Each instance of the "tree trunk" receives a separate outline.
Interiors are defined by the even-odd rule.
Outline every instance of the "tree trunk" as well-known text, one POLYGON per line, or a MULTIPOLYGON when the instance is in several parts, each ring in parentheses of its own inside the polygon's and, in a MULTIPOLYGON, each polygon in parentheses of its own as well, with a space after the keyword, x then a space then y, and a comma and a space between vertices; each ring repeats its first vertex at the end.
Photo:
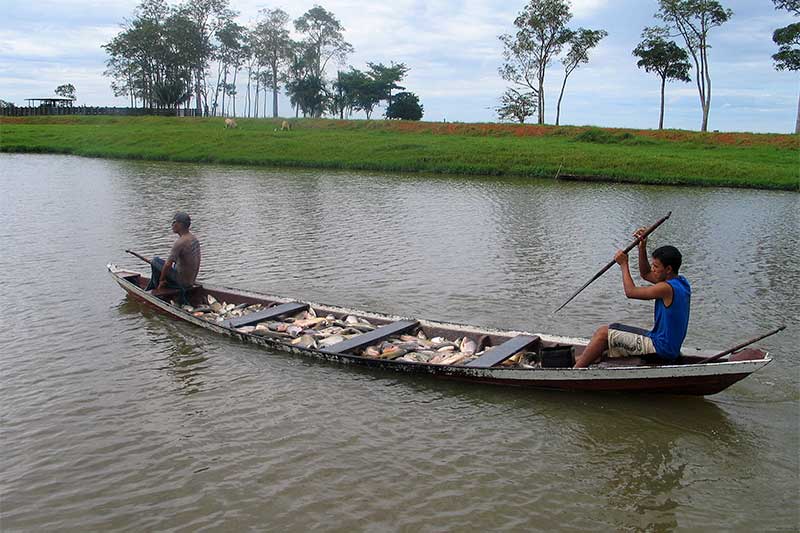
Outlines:
POLYGON ((217 106, 219 95, 220 84, 222 64, 221 61, 218 68, 218 76, 212 109, 212 115, 217 117, 217 106))
POLYGON ((543 126, 544 122, 544 72, 540 71, 538 82, 538 124, 543 126))
POLYGON ((273 95, 273 118, 278 118, 278 81, 277 77, 278 75, 278 71, 277 64, 273 63, 272 67, 273 95))
POLYGON ((708 71, 707 54, 704 58, 705 66, 706 91, 705 93, 706 99, 704 103, 703 110, 703 118, 702 131, 707 133, 708 129, 708 124, 711 101, 711 82, 710 75, 708 71))
POLYGON ((202 105, 201 82, 201 78, 200 76, 201 70, 197 68, 195 75, 195 88, 196 110, 196 116, 202 116, 202 105))
POLYGON ((798 108, 796 120, 795 130, 794 134, 800 134, 800 96, 798 99, 798 108))
POLYGON ((254 118, 258 118, 259 114, 259 105, 260 99, 259 101, 260 93, 260 70, 256 72, 256 82, 254 102, 255 102, 254 109, 254 118))
POLYGON ((569 74, 567 73, 564 78, 561 90, 557 104, 557 114, 555 124, 557 127, 560 123, 560 107, 562 100, 567 80, 569 74))
MULTIPOLYGON (((233 116, 236 117, 236 94, 232 94, 233 108, 233 116)), ((236 86, 236 82, 238 74, 239 68, 235 67, 233 81, 233 85, 235 89, 236 86)), ((236 90, 234 89, 237 92, 236 90)))
POLYGON ((660 111, 659 120, 659 130, 663 130, 664 107, 665 84, 666 76, 662 76, 661 89, 660 111))
POLYGON ((224 69, 224 72, 222 84, 222 97, 221 108, 222 116, 226 116, 225 98, 227 91, 227 64, 224 69))
POLYGON ((247 118, 250 118, 251 110, 251 102, 250 98, 252 70, 252 63, 248 67, 247 95, 246 96, 246 114, 247 118))

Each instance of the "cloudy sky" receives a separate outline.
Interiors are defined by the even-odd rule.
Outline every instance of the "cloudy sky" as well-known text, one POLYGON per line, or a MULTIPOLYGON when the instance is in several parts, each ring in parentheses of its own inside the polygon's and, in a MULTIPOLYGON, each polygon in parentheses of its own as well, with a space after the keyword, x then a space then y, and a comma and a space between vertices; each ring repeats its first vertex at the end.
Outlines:
MULTIPOLYGON (((395 0, 388 2, 334 0, 267 2, 259 0, 231 0, 231 7, 240 13, 239 22, 251 26, 261 9, 280 7, 295 19, 317 3, 335 14, 346 29, 345 37, 356 49, 346 63, 364 69, 367 62, 403 62, 411 69, 404 85, 420 97, 428 121, 496 122, 495 108, 506 84, 496 72, 503 60, 499 34, 513 32, 513 21, 525 1, 457 0, 395 0)), ((25 98, 50 96, 57 85, 71 82, 77 89, 78 105, 126 105, 127 98, 115 98, 103 73, 107 57, 101 46, 119 33, 122 22, 132 15, 139 0, 5 0, 0 28, 0 99, 25 106, 25 98)), ((733 19, 711 33, 712 104, 709 130, 790 133, 794 127, 800 84, 798 72, 776 72, 770 56, 777 51, 770 38, 774 29, 795 21, 788 13, 774 10, 772 0, 722 0, 723 5, 735 11, 733 19)), ((591 61, 571 74, 562 105, 562 124, 647 128, 658 127, 659 77, 638 70, 632 52, 644 27, 656 24, 657 0, 572 0, 574 16, 569 26, 606 30, 610 35, 591 53, 591 61)), ((699 130, 702 115, 695 84, 672 83, 667 86, 665 127, 699 130)), ((564 68, 557 61, 548 69, 546 119, 552 123, 564 68)), ((279 106, 282 115, 291 114, 285 98, 279 106)))

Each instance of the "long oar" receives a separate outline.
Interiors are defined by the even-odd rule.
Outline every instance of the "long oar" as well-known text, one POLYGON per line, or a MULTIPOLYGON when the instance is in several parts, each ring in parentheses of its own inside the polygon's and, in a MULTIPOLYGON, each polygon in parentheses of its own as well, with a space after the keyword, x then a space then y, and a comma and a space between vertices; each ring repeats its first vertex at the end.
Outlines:
POLYGON ((129 250, 126 249, 125 252, 130 254, 138 258, 147 263, 152 265, 152 264, 151 260, 146 257, 141 255, 136 252, 129 250))
POLYGON ((732 348, 700 361, 700 363, 708 363, 713 362, 727 355, 740 350, 743 348, 760 340, 775 334, 785 329, 785 325, 777 328, 767 333, 749 340, 732 348))
MULTIPOLYGON (((556 313, 564 307, 589 285, 601 276, 615 264, 615 260, 612 260, 571 296, 567 301, 554 311, 554 315, 556 313)), ((662 218, 645 230, 645 232, 639 237, 634 240, 624 251, 626 254, 636 246, 639 242, 645 238, 657 228, 671 216, 671 210, 666 216, 662 218)))

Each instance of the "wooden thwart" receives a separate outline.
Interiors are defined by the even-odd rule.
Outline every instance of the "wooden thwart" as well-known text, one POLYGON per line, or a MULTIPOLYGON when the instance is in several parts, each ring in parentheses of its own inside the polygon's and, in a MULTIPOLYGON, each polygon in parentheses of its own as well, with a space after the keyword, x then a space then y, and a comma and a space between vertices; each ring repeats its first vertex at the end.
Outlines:
POLYGON ((384 340, 392 335, 405 332, 417 326, 419 321, 411 320, 401 320, 385 325, 374 330, 343 341, 321 350, 322 352, 334 354, 338 354, 365 347, 384 340))
POLYGON ((295 302, 289 302, 257 312, 225 321, 222 325, 225 327, 236 328, 255 324, 262 321, 278 317, 282 315, 306 310, 309 306, 308 304, 295 302))
POLYGON ((480 357, 466 364, 465 366, 480 368, 488 368, 500 363, 511 357, 539 340, 539 336, 519 335, 499 345, 488 350, 480 357))

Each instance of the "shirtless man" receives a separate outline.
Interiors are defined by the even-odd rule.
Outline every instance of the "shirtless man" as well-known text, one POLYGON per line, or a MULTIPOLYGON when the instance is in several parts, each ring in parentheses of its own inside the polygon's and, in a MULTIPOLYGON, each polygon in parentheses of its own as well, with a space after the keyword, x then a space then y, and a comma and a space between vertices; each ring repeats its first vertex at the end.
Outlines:
POLYGON ((183 212, 176 212, 172 221, 172 231, 179 235, 172 248, 166 262, 158 257, 154 257, 151 264, 152 270, 151 280, 147 290, 155 289, 154 293, 170 288, 184 289, 192 286, 195 282, 201 261, 200 242, 189 230, 191 219, 189 215, 183 212))
MULTIPOLYGON (((687 332, 690 311, 691 289, 688 279, 678 274, 682 259, 680 252, 674 246, 664 246, 654 250, 652 265, 648 260, 645 238, 638 245, 638 263, 641 277, 653 285, 640 287, 636 286, 630 274, 627 254, 618 250, 614 259, 620 266, 622 272, 624 293, 628 299, 655 300, 654 325, 651 331, 615 323, 598 328, 587 346, 577 359, 574 368, 584 368, 601 358, 606 349, 610 358, 618 357, 652 355, 664 363, 674 362, 680 354, 680 349, 687 332)), ((645 229, 641 227, 633 236, 640 238, 645 229)))

